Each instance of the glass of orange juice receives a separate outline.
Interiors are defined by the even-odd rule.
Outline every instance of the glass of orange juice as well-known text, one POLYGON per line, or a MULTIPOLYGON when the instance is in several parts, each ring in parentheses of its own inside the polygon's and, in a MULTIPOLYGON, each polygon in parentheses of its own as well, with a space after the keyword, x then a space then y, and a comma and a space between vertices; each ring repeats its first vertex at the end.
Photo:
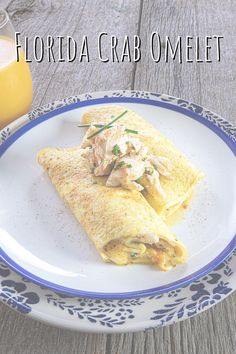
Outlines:
POLYGON ((0 130, 12 121, 28 112, 31 106, 32 100, 32 80, 29 67, 24 58, 24 52, 21 50, 18 63, 16 59, 15 36, 15 32, 8 15, 6 11, 0 8, 0 130))

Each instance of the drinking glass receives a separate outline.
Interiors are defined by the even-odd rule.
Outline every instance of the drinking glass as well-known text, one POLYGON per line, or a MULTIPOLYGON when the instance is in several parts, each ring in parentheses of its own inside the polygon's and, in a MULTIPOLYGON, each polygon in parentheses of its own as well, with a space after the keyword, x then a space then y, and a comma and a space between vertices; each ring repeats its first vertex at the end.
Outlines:
POLYGON ((28 65, 25 61, 25 55, 22 49, 20 49, 19 60, 17 63, 15 40, 15 32, 12 24, 6 11, 0 8, 0 129, 1 129, 14 120, 28 112, 31 106, 32 100, 32 80, 30 70, 28 65))

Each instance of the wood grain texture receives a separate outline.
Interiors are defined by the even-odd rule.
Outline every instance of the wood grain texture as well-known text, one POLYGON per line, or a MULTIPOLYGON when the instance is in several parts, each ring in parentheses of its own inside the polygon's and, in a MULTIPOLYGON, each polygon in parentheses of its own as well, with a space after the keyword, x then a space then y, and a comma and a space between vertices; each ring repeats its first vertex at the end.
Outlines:
POLYGON ((106 335, 104 334, 89 334, 55 328, 23 316, 17 313, 0 303, 0 312, 1 316, 0 329, 0 350, 1 354, 42 354, 46 353, 59 354, 76 353, 93 354, 147 354, 187 354, 191 353, 218 354, 233 354, 236 345, 235 330, 235 313, 236 309, 235 300, 235 293, 213 308, 193 318, 168 327, 152 330, 145 332, 106 335))
POLYGON ((142 16, 140 28, 140 33, 143 45, 149 46, 149 39, 151 31, 158 31, 162 39, 162 45, 165 36, 170 36, 173 42, 180 34, 184 39, 184 35, 205 37, 207 35, 223 35, 222 46, 222 54, 220 62, 205 63, 188 63, 184 61, 180 64, 174 61, 166 63, 162 60, 158 63, 154 64, 150 57, 148 48, 142 50, 142 60, 137 64, 134 89, 147 89, 151 91, 165 93, 195 102, 204 106, 214 111, 228 119, 234 120, 236 115, 236 106, 233 104, 232 95, 235 91, 236 83, 235 55, 236 51, 235 25, 236 5, 233 0, 227 0, 222 2, 218 0, 200 0, 196 1, 180 0, 174 0, 170 1, 162 0, 156 1, 143 1, 142 16))
MULTIPOLYGON (((236 90, 235 49, 235 23, 236 9, 234 0, 221 1, 217 0, 171 0, 149 0, 145 1, 127 0, 105 1, 81 0, 76 1, 62 0, 1 0, 1 6, 6 6, 17 30, 31 38, 36 35, 70 35, 78 39, 86 33, 92 41, 101 30, 118 36, 140 34, 142 41, 142 60, 138 63, 103 64, 94 59, 89 63, 57 64, 44 62, 40 64, 32 63, 31 67, 34 81, 34 107, 66 96, 90 91, 132 88, 166 93, 188 99, 207 107, 236 123, 235 94, 236 90), (224 36, 222 59, 220 63, 161 63, 155 64, 150 61, 146 40, 152 31, 158 31, 162 35, 174 36, 179 35, 205 35, 220 34, 224 36)), ((85 334, 52 327, 22 316, 0 303, 0 354, 65 354, 69 353, 102 354, 163 354, 234 354, 236 346, 236 294, 234 293, 215 307, 197 316, 174 325, 160 329, 145 332, 108 335, 85 334)), ((91 46, 91 53, 94 57, 96 42, 91 46)), ((104 50, 109 50, 107 44, 104 50)))
MULTIPOLYGON (((133 0, 117 0, 114 2, 109 1, 97 0, 96 3, 92 0, 76 1, 65 0, 59 1, 38 1, 13 0, 8 7, 14 25, 21 34, 22 41, 26 35, 32 38, 36 35, 42 36, 45 39, 47 35, 58 36, 63 36, 70 35, 78 42, 79 48, 83 35, 87 35, 89 44, 90 62, 56 63, 49 63, 45 61, 41 63, 35 63, 31 65, 34 84, 34 107, 60 98, 89 91, 97 91, 120 88, 129 89, 131 86, 134 63, 103 63, 96 60, 97 56, 97 38, 98 34, 104 31, 111 35, 116 35, 120 40, 126 34, 134 35, 137 31, 139 18, 139 12, 140 6, 139 1, 133 0)), ((110 54, 109 40, 104 41, 104 53, 110 54)), ((32 57, 32 45, 31 43, 30 57, 32 57)), ((58 45, 55 45, 55 54, 58 49, 58 45)))
POLYGON ((1 0, 0 4, 0 8, 6 9, 7 11, 7 8, 11 2, 13 0, 1 0))

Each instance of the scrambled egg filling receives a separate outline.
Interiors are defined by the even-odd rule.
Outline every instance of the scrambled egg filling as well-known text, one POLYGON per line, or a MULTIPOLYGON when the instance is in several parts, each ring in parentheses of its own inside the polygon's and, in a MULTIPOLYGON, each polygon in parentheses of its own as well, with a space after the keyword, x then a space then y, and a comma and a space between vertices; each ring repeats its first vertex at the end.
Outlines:
POLYGON ((167 158, 150 154, 147 147, 140 141, 132 133, 128 133, 126 128, 121 125, 113 125, 102 131, 92 125, 88 130, 82 143, 84 150, 83 156, 87 158, 94 176, 107 176, 106 186, 111 187, 122 187, 127 189, 140 191, 151 188, 155 189, 159 195, 165 198, 165 194, 160 182, 160 175, 170 179, 171 177, 172 163, 167 158))
POLYGON ((171 268, 177 264, 181 262, 181 253, 179 248, 171 245, 166 241, 161 239, 157 244, 146 244, 136 241, 131 241, 127 240, 117 239, 109 242, 104 248, 107 257, 114 263, 118 265, 124 265, 130 263, 143 263, 154 264, 158 266, 161 270, 167 270, 171 268))

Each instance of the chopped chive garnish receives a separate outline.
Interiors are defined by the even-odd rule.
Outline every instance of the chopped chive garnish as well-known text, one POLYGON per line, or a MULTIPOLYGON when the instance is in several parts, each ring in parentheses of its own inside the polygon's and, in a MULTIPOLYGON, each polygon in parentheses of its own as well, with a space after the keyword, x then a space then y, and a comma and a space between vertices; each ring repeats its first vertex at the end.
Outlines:
POLYGON ((121 168, 125 166, 127 164, 123 161, 119 162, 114 168, 115 170, 121 168))
POLYGON ((132 258, 137 256, 138 254, 138 253, 133 251, 133 252, 130 253, 130 255, 132 258))
POLYGON ((138 134, 138 131, 130 129, 125 129, 125 131, 129 133, 138 134))
POLYGON ((92 124, 81 124, 76 127, 89 127, 93 126, 97 128, 100 128, 104 126, 104 124, 96 124, 90 123, 92 124))
POLYGON ((154 169, 157 170, 158 170, 158 168, 154 163, 153 165, 154 169))
POLYGON ((122 161, 116 165, 115 168, 116 169, 118 169, 123 167, 125 163, 126 162, 122 161))
POLYGON ((154 169, 152 168, 145 168, 145 172, 149 175, 152 175, 154 173, 154 169))
MULTIPOLYGON (((97 128, 101 128, 104 127, 104 124, 95 124, 91 123, 93 124, 81 124, 76 127, 84 128, 93 126, 97 128)), ((138 134, 138 131, 126 128, 125 130, 127 133, 138 134)), ((111 125, 109 125, 109 127, 114 127, 111 125)))
POLYGON ((112 151, 114 154, 114 155, 118 156, 121 152, 120 148, 116 143, 116 146, 115 144, 112 150, 112 151))
POLYGON ((114 168, 116 170, 122 168, 132 168, 132 165, 125 162, 126 161, 122 161, 118 163, 117 164, 114 168))
POLYGON ((127 110, 125 111, 113 119, 112 121, 105 125, 97 131, 91 135, 86 138, 89 139, 95 136, 100 133, 104 130, 110 128, 113 123, 125 115, 128 111, 127 110))

